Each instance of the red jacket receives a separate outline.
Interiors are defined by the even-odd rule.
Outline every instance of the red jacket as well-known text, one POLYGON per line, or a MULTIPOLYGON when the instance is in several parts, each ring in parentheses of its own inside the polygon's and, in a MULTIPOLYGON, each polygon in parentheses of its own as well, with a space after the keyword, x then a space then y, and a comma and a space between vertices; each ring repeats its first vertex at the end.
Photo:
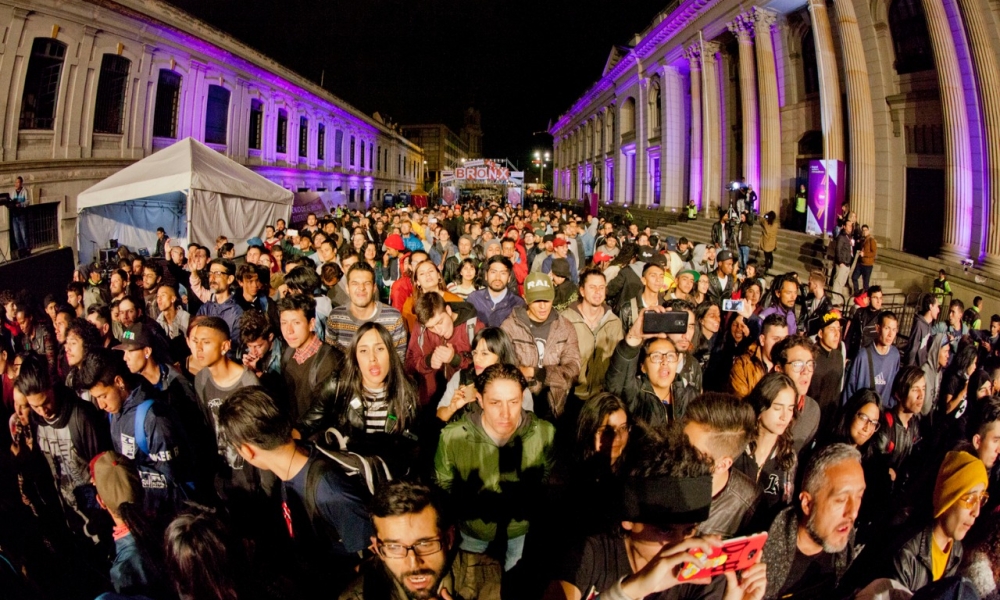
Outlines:
POLYGON ((485 327, 478 319, 475 308, 465 302, 456 302, 447 304, 457 316, 452 337, 446 341, 436 334, 425 329, 423 325, 417 324, 411 334, 406 356, 405 367, 408 373, 413 373, 418 386, 420 402, 422 406, 439 400, 438 396, 445 388, 451 377, 457 372, 472 365, 472 350, 471 343, 476 333, 485 327), (455 355, 451 362, 436 370, 431 368, 431 357, 435 349, 449 343, 455 351, 455 355))
POLYGON ((530 265, 528 265, 526 252, 524 245, 523 240, 519 239, 514 245, 520 259, 514 263, 513 268, 514 275, 518 284, 519 293, 523 298, 524 290, 524 282, 529 271, 530 265))
POLYGON ((410 276, 401 276, 398 280, 393 283, 390 292, 390 305, 397 310, 402 311, 404 303, 413 293, 413 284, 410 276))

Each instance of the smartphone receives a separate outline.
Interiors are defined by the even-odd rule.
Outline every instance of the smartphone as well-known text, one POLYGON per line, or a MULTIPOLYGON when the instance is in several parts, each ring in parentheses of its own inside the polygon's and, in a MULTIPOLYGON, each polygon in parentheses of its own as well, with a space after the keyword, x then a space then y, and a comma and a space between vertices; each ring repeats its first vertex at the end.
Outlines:
POLYGON ((691 551, 692 555, 705 559, 705 566, 700 569, 693 563, 685 563, 682 567, 677 581, 687 581, 712 577, 733 571, 741 571, 750 567, 757 561, 758 555, 762 552, 768 536, 767 531, 724 541, 721 547, 714 548, 707 556, 696 550, 691 551))
POLYGON ((744 300, 737 300, 727 299, 723 301, 722 306, 722 310, 729 312, 742 312, 744 309, 744 300))
POLYGON ((287 229, 286 231, 286 235, 290 237, 298 237, 300 232, 296 229, 287 229))
POLYGON ((654 312, 645 312, 643 318, 643 334, 652 334, 665 333, 669 334, 686 333, 688 328, 688 322, 689 314, 686 310, 660 313, 654 312))

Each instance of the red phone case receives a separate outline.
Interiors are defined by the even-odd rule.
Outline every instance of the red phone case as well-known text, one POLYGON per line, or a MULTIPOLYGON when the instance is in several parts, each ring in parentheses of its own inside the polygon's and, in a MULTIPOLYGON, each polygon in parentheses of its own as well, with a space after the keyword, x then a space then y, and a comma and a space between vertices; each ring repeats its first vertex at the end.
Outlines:
POLYGON ((768 536, 766 532, 731 539, 723 542, 723 546, 715 548, 706 556, 702 554, 700 550, 694 550, 690 553, 701 558, 706 558, 705 568, 700 569, 693 563, 685 563, 682 567, 677 581, 687 581, 715 576, 732 571, 741 571, 753 565, 762 551, 768 536))

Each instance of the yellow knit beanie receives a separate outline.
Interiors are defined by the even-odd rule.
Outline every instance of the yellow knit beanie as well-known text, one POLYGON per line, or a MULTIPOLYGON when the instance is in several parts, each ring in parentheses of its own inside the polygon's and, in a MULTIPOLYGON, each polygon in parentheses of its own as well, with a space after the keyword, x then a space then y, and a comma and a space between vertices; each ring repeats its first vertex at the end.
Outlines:
POLYGON ((944 513, 956 502, 978 484, 988 485, 989 481, 985 465, 978 457, 963 451, 949 451, 946 456, 938 473, 933 494, 934 518, 938 517, 944 513))

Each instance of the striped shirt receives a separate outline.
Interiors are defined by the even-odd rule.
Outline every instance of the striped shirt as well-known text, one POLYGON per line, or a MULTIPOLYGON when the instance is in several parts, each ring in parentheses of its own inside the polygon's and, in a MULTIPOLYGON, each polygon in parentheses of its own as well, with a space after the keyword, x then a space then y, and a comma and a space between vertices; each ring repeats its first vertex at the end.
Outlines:
POLYGON ((346 353, 350 346, 358 329, 366 322, 373 321, 382 325, 389 331, 401 360, 405 361, 405 356, 407 348, 407 332, 406 323, 399 311, 376 300, 376 308, 372 317, 362 320, 356 319, 347 306, 341 306, 333 309, 326 321, 326 328, 325 343, 338 347, 346 353))
POLYGON ((386 432, 386 424, 389 412, 389 404, 386 398, 386 393, 384 389, 376 391, 364 387, 365 397, 363 401, 365 426, 366 434, 386 432))

